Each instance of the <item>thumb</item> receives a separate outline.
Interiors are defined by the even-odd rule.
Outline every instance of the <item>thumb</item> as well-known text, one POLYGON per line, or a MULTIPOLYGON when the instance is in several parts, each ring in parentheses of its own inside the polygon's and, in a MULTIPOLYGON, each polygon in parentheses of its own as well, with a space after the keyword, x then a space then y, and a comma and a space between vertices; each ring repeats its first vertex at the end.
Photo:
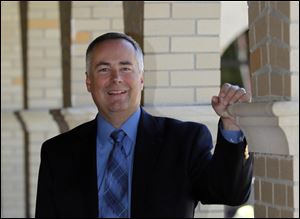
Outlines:
POLYGON ((219 103, 219 97, 217 96, 213 96, 211 100, 213 102, 211 103, 215 105, 219 103))

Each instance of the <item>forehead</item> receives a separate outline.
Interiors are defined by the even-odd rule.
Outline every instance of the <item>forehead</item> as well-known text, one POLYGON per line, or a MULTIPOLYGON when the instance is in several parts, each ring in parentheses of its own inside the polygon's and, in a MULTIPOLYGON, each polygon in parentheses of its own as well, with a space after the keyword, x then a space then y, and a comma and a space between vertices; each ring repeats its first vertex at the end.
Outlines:
POLYGON ((102 55, 107 56, 113 54, 118 55, 116 54, 123 55, 121 54, 131 55, 135 55, 135 49, 131 43, 124 39, 108 39, 110 40, 106 40, 97 44, 92 51, 92 56, 97 55, 95 56, 102 55))

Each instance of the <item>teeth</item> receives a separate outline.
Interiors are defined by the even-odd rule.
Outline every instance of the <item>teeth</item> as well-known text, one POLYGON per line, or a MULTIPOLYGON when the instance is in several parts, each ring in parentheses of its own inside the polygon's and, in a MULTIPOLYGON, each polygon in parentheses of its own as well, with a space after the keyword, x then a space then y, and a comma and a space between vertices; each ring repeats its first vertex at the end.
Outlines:
POLYGON ((108 94, 111 95, 116 95, 125 93, 127 91, 109 91, 108 94))

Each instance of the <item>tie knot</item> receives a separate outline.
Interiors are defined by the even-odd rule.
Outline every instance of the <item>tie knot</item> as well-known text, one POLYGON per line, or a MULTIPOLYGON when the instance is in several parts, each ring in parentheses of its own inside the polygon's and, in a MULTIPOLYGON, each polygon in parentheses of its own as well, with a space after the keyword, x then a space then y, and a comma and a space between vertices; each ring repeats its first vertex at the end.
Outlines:
POLYGON ((118 129, 120 130, 116 130, 111 133, 111 138, 115 141, 113 142, 118 143, 122 142, 126 134, 125 133, 122 129, 118 129))

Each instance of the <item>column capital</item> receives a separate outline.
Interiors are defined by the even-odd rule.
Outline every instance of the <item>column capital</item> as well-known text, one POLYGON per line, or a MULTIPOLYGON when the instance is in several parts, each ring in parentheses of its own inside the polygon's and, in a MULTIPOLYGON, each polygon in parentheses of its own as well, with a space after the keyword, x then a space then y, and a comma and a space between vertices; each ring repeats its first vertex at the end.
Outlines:
POLYGON ((236 104, 230 107, 229 111, 233 115, 238 117, 238 122, 246 136, 249 144, 250 151, 263 153, 293 155, 299 155, 299 103, 295 101, 287 101, 285 102, 266 102, 243 104, 236 104))

